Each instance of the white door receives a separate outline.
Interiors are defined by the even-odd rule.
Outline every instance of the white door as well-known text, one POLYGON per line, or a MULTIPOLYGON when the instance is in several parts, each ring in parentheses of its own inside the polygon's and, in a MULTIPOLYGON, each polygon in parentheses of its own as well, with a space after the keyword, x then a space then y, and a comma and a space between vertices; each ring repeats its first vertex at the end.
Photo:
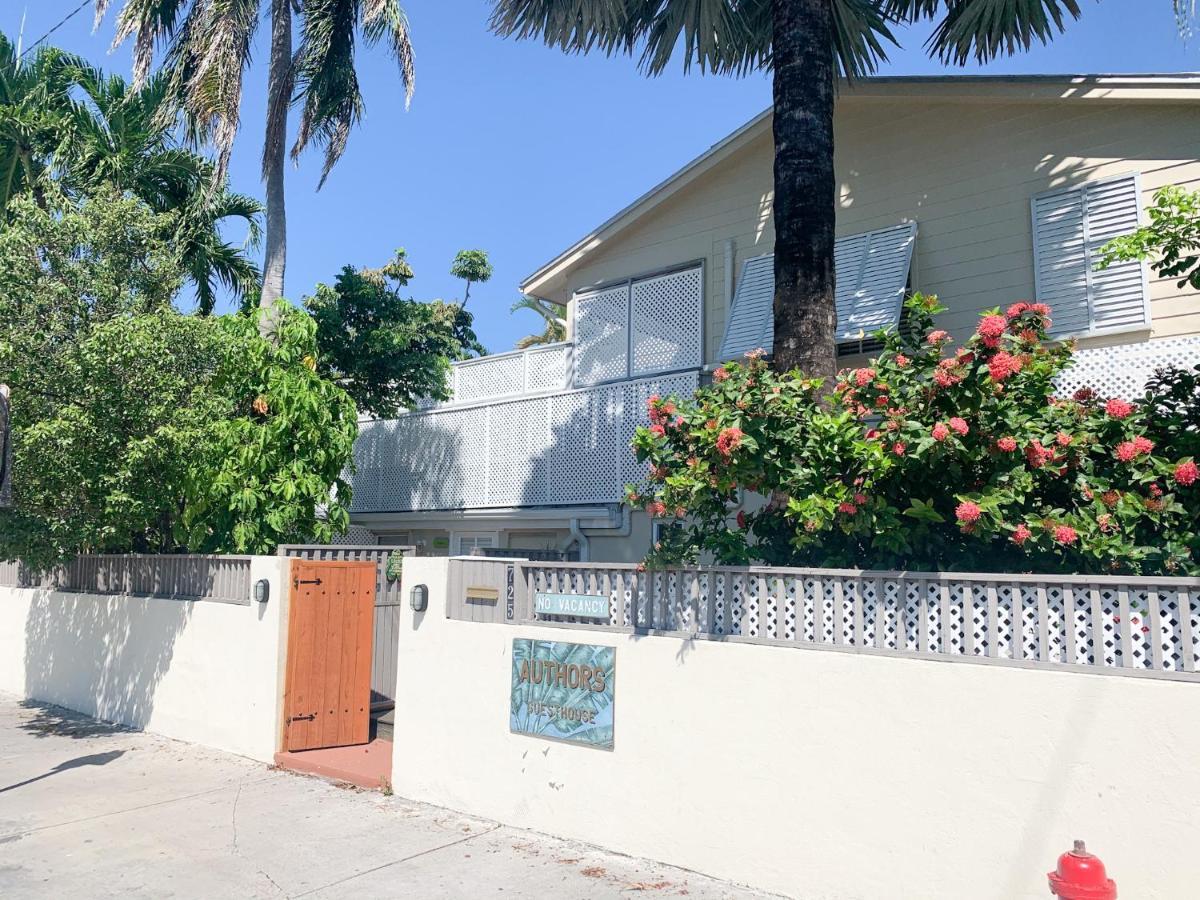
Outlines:
POLYGON ((492 548, 498 546, 498 532, 455 532, 453 541, 454 555, 471 555, 473 550, 477 548, 492 548))

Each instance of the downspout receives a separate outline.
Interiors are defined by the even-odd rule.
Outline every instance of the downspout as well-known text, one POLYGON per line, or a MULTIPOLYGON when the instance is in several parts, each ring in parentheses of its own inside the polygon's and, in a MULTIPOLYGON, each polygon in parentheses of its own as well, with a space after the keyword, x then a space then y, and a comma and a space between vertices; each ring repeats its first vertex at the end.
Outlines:
POLYGON ((734 278, 735 244, 734 239, 730 238, 724 242, 724 296, 726 313, 731 309, 734 293, 734 278))
POLYGON ((580 561, 585 562, 590 561, 590 543, 589 538, 585 535, 580 526, 578 518, 572 518, 569 524, 570 532, 574 540, 578 542, 580 549, 580 561))

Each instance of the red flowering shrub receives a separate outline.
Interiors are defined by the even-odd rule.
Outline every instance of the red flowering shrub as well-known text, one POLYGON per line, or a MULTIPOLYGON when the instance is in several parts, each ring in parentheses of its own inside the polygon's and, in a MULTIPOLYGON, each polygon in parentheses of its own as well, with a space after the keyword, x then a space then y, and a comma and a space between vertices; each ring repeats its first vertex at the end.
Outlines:
POLYGON ((647 562, 663 564, 711 558, 722 563, 1009 571, 1185 574, 1200 572, 1200 436, 1200 372, 1160 374, 1144 398, 1131 402, 1082 389, 1069 398, 1055 397, 1054 378, 1071 364, 1073 347, 1046 341, 1047 308, 1022 302, 985 315, 964 347, 953 349, 946 332, 932 329, 936 299, 918 296, 908 302, 909 325, 903 333, 877 334, 885 348, 870 364, 841 374, 832 391, 798 373, 774 374, 757 354, 742 364, 729 364, 689 401, 651 400, 651 424, 634 437, 636 454, 654 468, 637 501, 658 515, 671 508, 683 522, 668 534, 647 562), (762 499, 747 505, 733 518, 743 491, 762 499))

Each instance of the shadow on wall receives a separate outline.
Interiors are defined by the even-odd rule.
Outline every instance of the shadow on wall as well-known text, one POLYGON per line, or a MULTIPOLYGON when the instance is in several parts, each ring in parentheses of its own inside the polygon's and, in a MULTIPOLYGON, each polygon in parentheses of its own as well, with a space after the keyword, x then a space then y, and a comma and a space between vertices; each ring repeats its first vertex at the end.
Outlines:
POLYGON ((176 639, 186 627, 192 614, 193 602, 152 600, 122 596, 64 594, 40 590, 34 593, 26 623, 25 665, 26 695, 114 722, 142 728, 151 720, 157 688, 171 664, 176 639))
MULTIPOLYGON (((471 491, 479 492, 483 485, 472 483, 471 474, 463 467, 464 435, 478 441, 484 430, 483 410, 471 409, 415 414, 397 419, 367 423, 361 426, 354 450, 356 472, 350 479, 353 490, 352 512, 403 511, 418 509, 460 509, 471 491)), ((481 465, 474 474, 481 480, 483 470, 481 465)))

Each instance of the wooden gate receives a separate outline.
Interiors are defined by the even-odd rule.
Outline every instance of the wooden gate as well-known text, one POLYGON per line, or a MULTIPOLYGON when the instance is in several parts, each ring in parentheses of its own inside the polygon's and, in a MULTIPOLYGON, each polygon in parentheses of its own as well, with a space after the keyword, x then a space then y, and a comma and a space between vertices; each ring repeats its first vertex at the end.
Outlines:
POLYGON ((284 750, 293 751, 368 743, 370 727, 371 675, 376 566, 367 562, 308 561, 292 560, 284 709, 285 723, 284 750))

